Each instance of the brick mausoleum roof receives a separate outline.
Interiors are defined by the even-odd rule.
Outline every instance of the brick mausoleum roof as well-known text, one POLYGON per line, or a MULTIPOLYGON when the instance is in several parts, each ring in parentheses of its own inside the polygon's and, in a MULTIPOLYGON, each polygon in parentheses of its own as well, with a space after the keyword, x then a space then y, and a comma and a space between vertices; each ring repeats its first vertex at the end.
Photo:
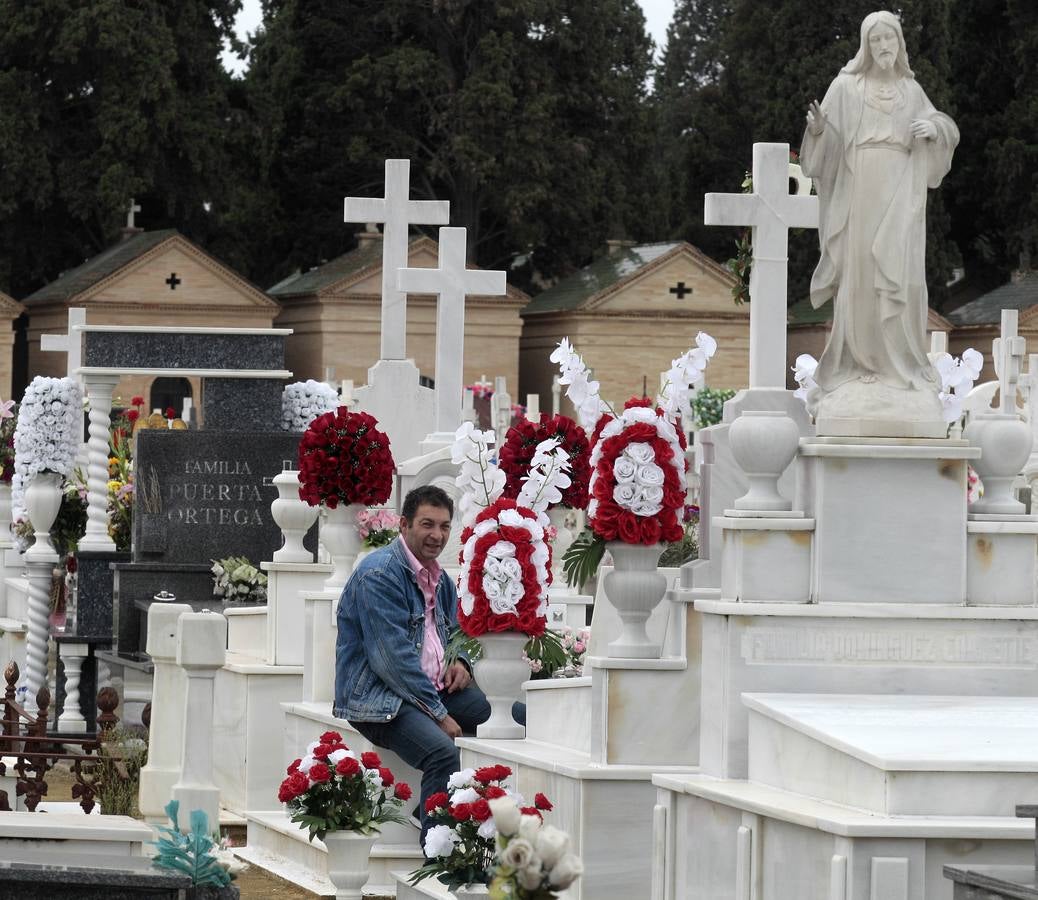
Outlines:
POLYGON ((612 287, 620 281, 629 279, 660 257, 681 246, 683 242, 663 242, 626 247, 612 254, 604 256, 536 296, 522 311, 523 316, 534 314, 574 310, 583 306, 587 301, 612 287))
POLYGON ((1015 309, 1022 312, 1038 305, 1038 271, 1029 270, 1016 280, 1007 283, 961 306, 947 314, 947 318, 956 325, 970 325, 999 324, 1001 320, 1001 309, 1015 309))
POLYGON ((73 269, 67 271, 25 299, 24 303, 31 306, 49 302, 66 302, 79 295, 132 262, 166 240, 178 234, 174 229, 144 231, 134 234, 110 247, 73 269))

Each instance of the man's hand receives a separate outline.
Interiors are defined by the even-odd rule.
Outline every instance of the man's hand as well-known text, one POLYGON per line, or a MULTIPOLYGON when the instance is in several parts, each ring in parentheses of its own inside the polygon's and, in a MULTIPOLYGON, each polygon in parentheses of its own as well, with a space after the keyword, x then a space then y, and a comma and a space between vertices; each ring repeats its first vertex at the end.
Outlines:
POLYGON ((448 714, 443 720, 438 723, 439 726, 452 740, 462 736, 462 730, 456 721, 448 714))
POLYGON ((444 683, 445 687, 449 693, 454 693, 467 687, 471 681, 471 676, 466 666, 458 660, 450 666, 444 674, 444 683))

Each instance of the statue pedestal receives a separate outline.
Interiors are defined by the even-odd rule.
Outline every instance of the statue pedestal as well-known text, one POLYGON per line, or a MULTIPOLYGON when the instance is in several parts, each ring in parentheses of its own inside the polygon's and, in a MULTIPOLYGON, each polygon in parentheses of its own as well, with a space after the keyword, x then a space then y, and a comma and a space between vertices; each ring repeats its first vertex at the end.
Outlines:
POLYGON ((930 438, 945 438, 948 430, 936 390, 910 390, 891 387, 880 382, 857 380, 843 384, 820 399, 816 413, 816 433, 821 436, 851 437, 930 438))

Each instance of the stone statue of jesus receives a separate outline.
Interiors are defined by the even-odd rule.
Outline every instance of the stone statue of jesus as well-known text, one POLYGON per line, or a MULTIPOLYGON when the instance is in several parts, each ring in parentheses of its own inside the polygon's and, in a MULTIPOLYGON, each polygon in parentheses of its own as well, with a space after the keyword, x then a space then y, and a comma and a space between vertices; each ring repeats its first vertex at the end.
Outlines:
POLYGON ((819 387, 808 400, 821 434, 923 437, 946 434, 937 397, 938 384, 926 348, 925 218, 927 189, 937 187, 948 170, 960 135, 954 121, 934 108, 910 69, 900 22, 891 12, 871 12, 862 23, 859 53, 837 74, 822 102, 810 104, 801 154, 802 170, 813 179, 820 201, 820 260, 810 283, 813 307, 834 299, 834 326, 814 376, 819 387))

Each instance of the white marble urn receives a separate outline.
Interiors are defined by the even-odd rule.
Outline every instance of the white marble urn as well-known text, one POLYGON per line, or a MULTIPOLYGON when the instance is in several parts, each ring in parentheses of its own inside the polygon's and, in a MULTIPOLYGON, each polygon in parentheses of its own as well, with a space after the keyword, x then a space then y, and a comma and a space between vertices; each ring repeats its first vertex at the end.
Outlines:
POLYGON ((335 509, 327 508, 321 524, 321 540, 329 554, 334 568, 323 586, 325 591, 341 591, 353 570, 358 555, 362 547, 362 540, 359 534, 357 516, 365 507, 360 503, 340 504, 335 509))
POLYGON ((362 900, 362 889, 369 877, 369 857, 377 837, 347 830, 327 831, 322 840, 327 849, 327 861, 328 877, 335 888, 335 900, 362 900))
POLYGON ((478 638, 482 648, 482 657, 473 664, 475 680, 484 693, 491 707, 491 714, 488 720, 477 726, 477 737, 484 739, 524 739, 525 727, 518 724, 512 719, 511 710, 514 702, 521 699, 523 682, 531 677, 530 668, 523 658, 523 650, 529 638, 525 633, 509 632, 485 633, 478 638))
POLYGON ((744 411, 729 427, 729 442, 733 455, 747 477, 749 484, 747 493, 735 500, 735 508, 745 510, 779 511, 792 509, 791 501, 782 496, 778 489, 778 480, 796 454, 799 444, 800 434, 796 423, 782 411, 744 411))
POLYGON ((272 562, 283 563, 314 563, 314 555, 303 546, 303 540, 321 512, 319 507, 311 506, 299 497, 299 472, 294 470, 285 470, 271 480, 278 490, 278 498, 274 500, 271 506, 272 518, 283 533, 283 547, 273 553, 272 562))
POLYGON ((1030 425, 1012 413, 987 413, 971 417, 962 435, 972 445, 981 449, 981 457, 972 463, 984 485, 984 495, 969 507, 970 513, 1001 515, 1023 515, 1026 511, 1024 504, 1015 498, 1012 491, 1013 482, 1026 464, 1031 452, 1033 437, 1030 425))
POLYGON ((661 645, 651 640, 646 629, 648 618, 664 597, 667 587, 666 577, 658 571, 658 562, 666 544, 643 545, 612 541, 605 544, 614 561, 614 570, 605 575, 604 585, 607 598, 618 614, 622 623, 622 631, 617 639, 608 644, 607 656, 618 658, 659 658, 662 653, 661 645))
POLYGON ((50 530, 59 512, 62 499, 62 491, 63 475, 49 471, 35 474, 26 486, 23 495, 27 514, 34 530, 35 543, 31 549, 34 557, 56 552, 50 537, 50 530))

